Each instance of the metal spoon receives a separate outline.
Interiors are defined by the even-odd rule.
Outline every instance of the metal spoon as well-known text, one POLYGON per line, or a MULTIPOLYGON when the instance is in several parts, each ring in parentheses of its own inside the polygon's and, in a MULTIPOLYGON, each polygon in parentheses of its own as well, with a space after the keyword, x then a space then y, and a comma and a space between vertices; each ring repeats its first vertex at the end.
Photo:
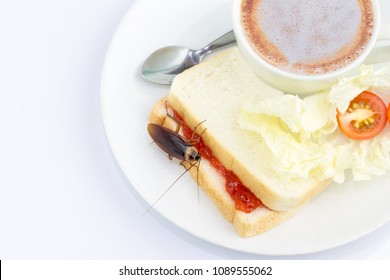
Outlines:
POLYGON ((214 51, 230 45, 236 42, 233 31, 230 31, 217 39, 203 48, 198 50, 192 50, 184 47, 176 46, 171 46, 165 47, 156 51, 149 56, 144 63, 142 69, 142 75, 145 80, 158 84, 166 85, 170 85, 176 75, 193 66, 200 63, 205 56, 214 51))

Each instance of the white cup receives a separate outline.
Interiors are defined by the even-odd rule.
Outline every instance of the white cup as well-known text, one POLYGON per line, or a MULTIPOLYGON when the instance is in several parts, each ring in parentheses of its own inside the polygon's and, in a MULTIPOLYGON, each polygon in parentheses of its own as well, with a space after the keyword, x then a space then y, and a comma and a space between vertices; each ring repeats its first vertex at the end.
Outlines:
POLYGON ((263 80, 272 86, 287 93, 300 94, 312 94, 330 88, 339 78, 350 75, 358 70, 361 64, 365 63, 370 64, 384 62, 390 60, 390 25, 380 27, 380 14, 378 2, 376 0, 372 0, 374 16, 374 27, 371 38, 367 44, 364 50, 356 59, 336 70, 320 74, 307 74, 295 73, 287 71, 272 65, 261 58, 251 46, 241 19, 241 10, 242 0, 233 0, 233 27, 239 49, 243 58, 252 68, 255 73, 263 80))

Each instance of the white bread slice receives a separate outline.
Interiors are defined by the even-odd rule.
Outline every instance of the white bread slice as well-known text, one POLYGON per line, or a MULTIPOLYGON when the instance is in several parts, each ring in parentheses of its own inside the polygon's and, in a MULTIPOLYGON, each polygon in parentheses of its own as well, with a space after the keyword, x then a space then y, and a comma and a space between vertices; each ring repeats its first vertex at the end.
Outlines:
POLYGON ((286 211, 298 207, 322 191, 324 187, 328 185, 330 181, 324 181, 320 182, 313 178, 288 181, 274 171, 268 163, 268 159, 272 156, 259 135, 239 128, 238 121, 239 112, 243 101, 270 96, 279 92, 267 85, 257 77, 242 59, 237 47, 233 47, 211 57, 200 64, 187 70, 176 77, 173 82, 169 95, 169 103, 183 118, 190 127, 194 127, 204 121, 199 127, 199 131, 207 130, 202 136, 205 143, 226 168, 233 171, 246 186, 270 209, 278 211, 286 211))
MULTIPOLYGON (((269 230, 273 228, 289 218, 298 211, 298 207, 289 211, 279 212, 273 211, 263 206, 258 207, 258 208, 250 213, 246 213, 235 209, 234 203, 225 188, 225 179, 207 160, 203 158, 198 168, 200 169, 192 168, 190 170, 191 175, 195 181, 197 181, 202 190, 204 191, 217 207, 228 222, 232 223, 237 233, 242 237, 252 237, 269 230)), ((167 112, 165 104, 167 98, 162 98, 152 109, 149 120, 152 123, 159 124, 174 130, 176 129, 177 125, 172 119, 167 117, 167 112)), ((187 163, 187 168, 189 167, 187 163)))

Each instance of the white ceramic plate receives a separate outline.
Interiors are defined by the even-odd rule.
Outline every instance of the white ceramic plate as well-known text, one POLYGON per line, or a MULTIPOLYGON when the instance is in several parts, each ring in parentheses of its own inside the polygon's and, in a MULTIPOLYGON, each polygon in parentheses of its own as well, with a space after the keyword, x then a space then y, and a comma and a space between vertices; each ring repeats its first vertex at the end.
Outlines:
MULTIPOLYGON (((168 45, 182 45, 194 48, 202 47, 231 29, 231 0, 163 0, 144 0, 135 2, 119 26, 112 40, 106 59, 103 73, 101 98, 104 123, 109 143, 122 171, 136 190, 147 203, 152 204, 183 170, 181 166, 167 158, 151 141, 146 130, 150 110, 157 100, 168 93, 169 88, 157 86, 144 82, 140 75, 140 68, 145 58, 155 49, 168 45)), ((188 176, 183 177, 155 207, 153 211, 157 211, 167 219, 183 229, 202 239, 221 246, 245 252, 274 255, 289 255, 315 252, 341 245, 361 237, 390 220, 390 175, 384 176, 369 182, 357 183, 350 181, 341 185, 334 184, 304 207, 296 216, 273 230, 254 238, 246 239, 239 238, 230 224, 225 221, 211 202, 203 194, 198 204, 196 183, 188 176)), ((384 10, 390 10, 390 1, 380 1, 384 10)))

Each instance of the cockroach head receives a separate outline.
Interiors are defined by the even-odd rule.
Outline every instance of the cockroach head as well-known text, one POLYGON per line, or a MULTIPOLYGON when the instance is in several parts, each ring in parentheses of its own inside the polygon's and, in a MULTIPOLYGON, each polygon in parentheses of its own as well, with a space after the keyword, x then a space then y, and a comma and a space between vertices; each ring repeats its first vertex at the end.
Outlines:
POLYGON ((189 146, 186 151, 185 154, 185 160, 191 163, 193 163, 198 162, 201 156, 200 154, 195 147, 191 146, 189 146))

